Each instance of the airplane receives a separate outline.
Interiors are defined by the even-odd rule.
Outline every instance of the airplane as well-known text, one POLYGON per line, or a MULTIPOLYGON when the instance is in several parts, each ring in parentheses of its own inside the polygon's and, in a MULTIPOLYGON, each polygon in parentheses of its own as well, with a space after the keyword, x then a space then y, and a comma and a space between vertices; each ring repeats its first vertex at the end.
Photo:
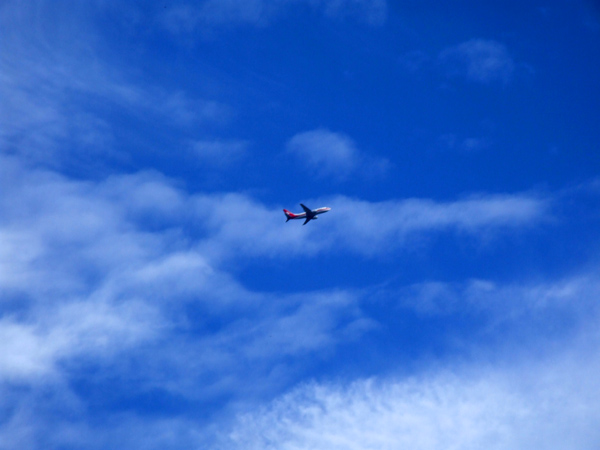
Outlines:
POLYGON ((307 207, 303 204, 299 204, 304 210, 305 212, 297 214, 292 213, 284 208, 283 211, 287 218, 286 222, 292 219, 305 219, 304 225, 313 219, 316 220, 318 214, 322 214, 331 210, 332 209, 328 207, 324 207, 312 210, 307 207))

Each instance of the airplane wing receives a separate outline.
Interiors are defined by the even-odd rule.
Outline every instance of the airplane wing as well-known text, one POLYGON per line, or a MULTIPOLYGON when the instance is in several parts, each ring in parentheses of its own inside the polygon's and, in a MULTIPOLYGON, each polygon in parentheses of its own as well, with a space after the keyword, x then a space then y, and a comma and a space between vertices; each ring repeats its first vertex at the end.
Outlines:
POLYGON ((313 212, 310 209, 303 204, 300 203, 300 205, 304 210, 305 212, 309 213, 313 212))
POLYGON ((308 216, 303 224, 303 225, 307 225, 305 224, 307 223, 312 219, 309 217, 308 216))

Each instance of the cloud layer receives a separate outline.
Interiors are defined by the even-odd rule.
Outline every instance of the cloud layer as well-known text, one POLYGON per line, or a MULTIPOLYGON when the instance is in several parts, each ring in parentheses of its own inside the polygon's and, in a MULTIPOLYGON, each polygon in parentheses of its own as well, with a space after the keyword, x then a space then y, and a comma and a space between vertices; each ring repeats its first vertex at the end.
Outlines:
MULTIPOLYGON (((164 319, 190 302, 217 315, 234 307, 249 312, 264 309, 268 296, 247 291, 219 267, 228 260, 241 258, 307 256, 328 250, 370 255, 401 248, 410 235, 457 230, 476 235, 503 228, 529 226, 544 218, 547 210, 546 202, 527 195, 469 199, 445 204, 416 199, 373 203, 341 197, 330 199, 335 212, 323 225, 318 236, 286 224, 281 213, 240 194, 189 196, 172 185, 170 181, 155 173, 113 176, 100 183, 71 181, 49 170, 29 170, 13 158, 3 156, 3 178, 11 187, 11 195, 3 196, 1 205, 8 217, 2 225, 2 284, 5 304, 14 305, 15 313, 4 318, 5 346, 3 375, 28 377, 53 372, 59 359, 95 353, 100 357, 157 338, 176 318, 164 319), (67 326, 76 316, 80 319, 67 326)), ((282 304, 296 312, 281 316, 277 309, 238 336, 251 343, 266 330, 274 330, 272 340, 293 352, 316 349, 336 341, 328 332, 339 326, 337 314, 356 301, 344 294, 329 293, 326 301, 315 301, 322 294, 288 297, 282 304), (297 341, 293 334, 286 337, 286 320, 304 329, 312 323, 312 340, 297 341), (334 315, 322 323, 313 321, 314 307, 322 318, 334 315)), ((253 354, 255 348, 265 352, 270 347, 255 343, 235 350, 253 354)), ((236 319, 230 317, 232 335, 238 335, 236 319)))
MULTIPOLYGON (((532 151, 515 161, 501 186, 470 175, 474 160, 452 174, 436 159, 408 166, 418 197, 408 198, 405 184, 392 177, 392 160, 407 161, 399 152, 410 151, 421 160, 418 133, 441 137, 438 143, 461 151, 464 163, 492 144, 475 126, 489 105, 463 93, 479 84, 499 87, 512 81, 519 70, 512 45, 489 39, 463 40, 465 31, 420 37, 410 31, 413 12, 390 17, 390 28, 382 28, 392 11, 384 0, 234 0, 164 3, 69 2, 38 0, 0 3, 2 38, 0 95, 0 449, 90 448, 327 449, 344 448, 598 448, 598 412, 599 276, 595 253, 598 182, 561 191, 522 190, 539 184, 529 174, 538 154, 532 151), (287 223, 281 209, 299 201, 333 210, 310 224, 287 223), (433 46, 407 55, 405 64, 412 78, 399 84, 398 54, 416 44, 433 46), (458 89, 436 89, 450 77, 469 81, 458 89), (334 116, 341 109, 365 112, 372 119, 355 126, 361 115, 334 116), (426 67, 438 73, 433 78, 414 73, 426 67), (311 128, 331 120, 339 129, 311 128), (463 116, 455 116, 454 101, 461 103, 463 116), (465 129, 446 129, 458 119, 465 129), (448 181, 462 179, 447 191, 448 181)), ((583 167, 587 159, 577 157, 537 167, 539 177, 556 167, 583 167)), ((584 130, 584 113, 564 125, 562 149, 572 129, 584 130)), ((523 136, 508 126, 507 139, 493 144, 520 147, 523 136)), ((507 111, 522 111, 526 96, 506 99, 507 111)), ((488 111, 496 127, 518 120, 488 111)), ((453 165, 455 153, 440 158, 453 165)), ((561 96, 577 99, 567 88, 561 96)), ((555 96, 547 105, 563 103, 555 96)))
POLYGON ((406 448, 423 450, 444 448, 477 449, 526 449, 533 448, 560 449, 571 446, 591 450, 600 443, 600 433, 595 425, 600 419, 600 410, 597 406, 600 393, 600 384, 594 375, 600 367, 597 356, 588 361, 579 354, 574 361, 562 355, 556 359, 521 363, 519 367, 489 369, 472 373, 470 369, 406 379, 401 378, 360 380, 348 385, 308 384, 275 401, 267 408, 241 417, 224 448, 265 449, 362 449, 387 450, 406 448))
MULTIPOLYGON (((250 399, 284 391, 298 380, 298 367, 307 367, 337 348, 384 332, 389 324, 366 313, 372 302, 390 301, 425 318, 474 312, 483 327, 510 329, 525 322, 536 332, 548 333, 558 315, 578 325, 597 315, 592 307, 597 291, 589 276, 545 286, 500 286, 491 281, 479 280, 460 286, 434 281, 384 292, 341 289, 292 293, 259 292, 244 287, 231 272, 231 261, 309 257, 325 250, 366 257, 402 249, 408 237, 449 232, 481 237, 503 230, 519 231, 542 224, 552 213, 553 202, 535 195, 479 196, 445 203, 421 199, 395 200, 374 203, 340 196, 329 199, 334 211, 318 223, 320 232, 286 223, 280 211, 241 194, 188 194, 170 180, 154 172, 111 176, 98 182, 73 180, 47 169, 33 169, 13 157, 2 157, 2 180, 11 186, 11 195, 2 195, 0 207, 7 215, 0 228, 2 301, 6 312, 0 324, 3 350, 0 359, 0 385, 25 385, 30 393, 20 399, 6 398, 16 411, 1 430, 21 446, 33 439, 48 445, 80 445, 84 436, 96 436, 96 442, 124 445, 129 440, 117 423, 95 429, 85 422, 59 419, 77 412, 93 399, 80 397, 68 383, 85 378, 93 390, 105 388, 112 376, 128 380, 127 395, 173 398, 185 405, 225 398, 250 399), (50 391, 57 398, 41 403, 35 399, 50 391), (541 315, 549 325, 529 319, 541 315), (47 411, 26 405, 44 404, 47 411)), ((426 376, 413 381, 399 378, 299 387, 260 412, 242 417, 225 448, 319 448, 353 447, 393 448, 398 442, 432 449, 445 442, 474 447, 494 443, 506 449, 516 442, 535 443, 534 435, 547 431, 541 421, 505 440, 493 441, 497 428, 512 433, 514 421, 542 417, 555 422, 559 414, 554 406, 534 407, 551 385, 542 383, 542 391, 512 390, 509 372, 455 373, 451 366, 449 375, 426 376)), ((156 431, 154 446, 208 445, 215 435, 204 421, 148 419, 134 410, 121 418, 145 442, 150 428, 156 431)), ((587 395, 598 387, 585 377, 577 381, 587 395)), ((592 371, 585 359, 572 362, 573 370, 592 371)), ((569 387, 552 401, 563 404, 574 388, 569 387)), ((577 409, 565 412, 571 421, 580 422, 577 409)), ((592 404, 586 404, 586 417, 594 418, 592 404)), ((557 372, 557 384, 567 379, 564 372, 557 372)), ((579 423, 581 433, 588 432, 588 422, 579 423)), ((544 371, 545 360, 538 360, 539 374, 544 371)))
MULTIPOLYGON (((467 449, 526 449, 534 447, 560 449, 571 446, 592 450, 600 441, 600 434, 596 425, 600 417, 600 382, 595 374, 600 368, 598 354, 600 311, 597 301, 600 290, 596 268, 586 275, 582 274, 553 283, 498 285, 490 281, 474 280, 460 288, 439 282, 416 286, 393 292, 385 299, 400 302, 404 307, 397 314, 408 314, 411 309, 426 316, 437 315, 445 322, 461 317, 467 318, 461 327, 481 327, 476 335, 461 342, 458 333, 452 334, 458 345, 472 350, 470 357, 426 362, 416 375, 406 375, 401 367, 394 367, 393 374, 347 381, 312 382, 304 384, 257 410, 239 415, 231 431, 217 448, 276 449, 435 449, 443 447, 467 449), (488 350, 482 353, 481 346, 491 336, 502 336, 492 345, 484 345, 488 350)), ((390 334, 387 350, 390 354, 402 352, 390 334)))

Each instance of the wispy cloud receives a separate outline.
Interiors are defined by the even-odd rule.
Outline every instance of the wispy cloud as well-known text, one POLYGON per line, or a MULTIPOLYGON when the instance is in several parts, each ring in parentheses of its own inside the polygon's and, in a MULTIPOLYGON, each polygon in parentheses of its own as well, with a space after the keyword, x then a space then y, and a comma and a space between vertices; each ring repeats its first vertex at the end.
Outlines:
POLYGON ((508 83, 512 78, 516 68, 516 65, 513 58, 506 47, 497 41, 480 39, 474 39, 444 50, 439 54, 438 59, 446 71, 449 76, 460 76, 465 78, 470 81, 486 84, 496 82, 508 83))
MULTIPOLYGON (((0 443, 1 449, 46 448, 277 448, 507 448, 598 447, 599 287, 597 270, 532 281, 519 264, 550 238, 553 246, 593 246, 596 237, 587 218, 597 219, 598 181, 559 192, 514 192, 462 196, 438 192, 431 198, 405 198, 393 189, 383 197, 332 195, 302 201, 334 210, 304 228, 299 222, 286 223, 275 191, 281 180, 260 171, 269 168, 269 143, 287 141, 287 152, 279 157, 305 174, 338 182, 384 175, 390 164, 366 138, 323 129, 302 128, 296 137, 284 122, 310 116, 310 101, 289 110, 325 79, 306 77, 298 67, 318 70, 323 54, 304 53, 307 64, 282 54, 288 48, 305 48, 304 37, 277 23, 329 22, 337 30, 325 53, 341 51, 340 70, 355 73, 348 86, 374 77, 348 49, 362 37, 336 22, 382 25, 387 17, 385 0, 214 0, 136 3, 8 0, 0 3, 0 315, 0 443), (235 191, 198 191, 199 179, 211 171, 235 180, 235 191), (268 58, 238 59, 234 54, 271 42, 268 58), (266 146, 249 167, 236 167, 259 140, 266 146), (179 48, 176 41, 201 39, 204 33, 219 39, 179 48), (457 247, 468 250, 484 241, 476 255, 447 255, 457 247), (241 190, 249 175, 264 198, 241 190), (494 262, 518 246, 494 279, 494 262), (236 113, 225 99, 233 99, 243 121, 232 121, 236 113), (179 156, 203 170, 180 165, 179 156), (517 270, 519 281, 505 279, 517 270), (248 49, 241 42, 252 34, 248 49)), ((519 71, 512 50, 497 41, 473 40, 441 52, 407 54, 407 69, 429 68, 476 83, 509 83, 519 71)), ((381 55, 393 55, 399 47, 386 38, 398 31, 357 28, 381 55)), ((447 146, 475 151, 490 143, 478 131, 449 136, 447 146)), ((550 261, 554 272, 569 271, 584 258, 571 248, 563 261, 550 261)))
POLYGON ((293 10, 294 6, 308 6, 320 12, 329 18, 340 19, 350 18, 359 20, 371 25, 380 25, 385 21, 387 14, 387 5, 386 0, 278 0, 274 1, 260 0, 206 0, 198 4, 184 3, 171 7, 162 19, 163 24, 172 32, 179 33, 202 32, 207 27, 219 27, 237 25, 265 26, 277 18, 293 10))
MULTIPOLYGON (((70 382, 81 377, 100 390, 111 377, 135 381, 135 388, 124 382, 127 393, 115 393, 116 397, 155 395, 185 398, 188 403, 232 396, 250 397, 282 387, 298 376, 285 359, 302 361, 358 338, 373 326, 360 310, 358 295, 341 290, 304 292, 300 295, 258 292, 245 288, 234 277, 203 254, 200 242, 212 239, 192 224, 198 216, 206 216, 201 197, 189 196, 157 173, 114 176, 99 182, 75 181, 49 170, 32 169, 12 157, 2 156, 2 180, 12 187, 0 197, 3 219, 0 229, 0 296, 4 310, 1 324, 0 387, 6 406, 15 410, 0 428, 1 435, 13 437, 16 447, 35 439, 35 446, 93 445, 81 444, 83 436, 96 436, 99 442, 126 442, 125 436, 107 436, 107 429, 119 433, 119 426, 111 423, 96 429, 89 421, 88 402, 72 389, 70 382), (12 386, 26 386, 31 406, 21 397, 11 397, 12 386), (43 402, 33 400, 49 391, 68 402, 45 397, 43 402)), ((141 441, 154 425, 165 432, 180 427, 187 443, 201 441, 189 425, 175 420, 162 424, 149 417, 140 418, 134 413, 121 419, 139 430, 141 441)), ((182 441, 170 435, 156 435, 156 441, 178 446, 182 441)))
POLYGON ((54 276, 53 271, 69 273, 84 259, 89 259, 88 276, 92 278, 108 268, 128 267, 130 271, 141 263, 159 258, 168 247, 172 253, 194 251, 210 265, 234 257, 289 257, 296 254, 308 257, 331 248, 363 255, 372 255, 404 248, 409 237, 446 232, 456 232, 486 237, 497 231, 527 229, 543 223, 551 214, 551 202, 543 197, 527 194, 475 197, 449 202, 437 202, 426 199, 412 199, 372 202, 340 196, 324 201, 334 209, 319 225, 319 230, 286 224, 280 208, 271 207, 243 194, 186 194, 170 181, 158 174, 148 172, 127 176, 113 176, 100 183, 71 181, 50 171, 30 171, 14 159, 4 157, 2 178, 11 184, 11 195, 2 198, 2 206, 8 219, 3 223, 4 251, 14 253, 14 258, 6 254, 2 274, 5 288, 20 289, 36 279, 36 289, 71 289, 86 285, 85 278, 54 276), (56 261, 46 260, 62 247, 75 249, 56 261))
POLYGON ((600 366, 597 356, 590 354, 579 354, 574 358, 568 353, 562 353, 559 357, 540 361, 519 361, 517 366, 480 369, 466 368, 408 379, 398 378, 360 380, 348 385, 312 384, 301 387, 278 399, 262 410, 240 417, 238 424, 224 445, 228 448, 261 449, 392 449, 403 448, 436 449, 443 447, 470 449, 486 448, 503 449, 528 449, 534 447, 557 449, 572 446, 592 450, 600 441, 600 433, 595 425, 600 418, 597 402, 600 383, 595 375, 600 366))
POLYGON ((333 177, 338 180, 343 180, 352 175, 364 176, 383 175, 388 168, 389 162, 383 158, 371 157, 359 151, 354 141, 348 136, 342 133, 337 133, 322 128, 297 134, 289 140, 286 146, 286 152, 294 157, 305 166, 307 172, 319 177, 333 177))
POLYGON ((394 200, 374 203, 343 197, 332 198, 328 202, 335 213, 330 225, 324 230, 329 242, 339 242, 341 247, 365 254, 377 254, 382 251, 400 248, 407 244, 409 238, 425 234, 445 232, 460 232, 482 237, 492 236, 495 231, 506 229, 523 229, 539 224, 547 218, 550 211, 548 200, 532 195, 517 194, 501 196, 483 196, 443 203, 425 199, 394 200))
POLYGON ((210 25, 214 26, 248 24, 257 25, 264 25, 281 13, 285 6, 293 2, 287 0, 268 2, 261 0, 252 0, 248 1, 234 0, 221 1, 207 0, 198 4, 181 4, 171 7, 163 19, 165 24, 170 31, 179 33, 195 31, 197 27, 210 25))
MULTIPOLYGON (((275 303, 271 295, 246 289, 211 259, 210 242, 215 241, 222 246, 238 243, 227 239, 214 239, 212 227, 217 226, 217 235, 226 236, 233 223, 216 221, 203 230, 190 230, 192 221, 206 214, 206 198, 186 195, 157 174, 147 173, 129 176, 116 176, 99 183, 74 181, 46 170, 29 170, 10 157, 2 157, 3 179, 12 180, 11 196, 3 195, 0 204, 7 218, 0 227, 2 300, 11 312, 1 322, 4 346, 1 379, 33 379, 55 373, 58 365, 93 357, 98 361, 112 360, 115 355, 143 345, 156 349, 155 359, 167 359, 173 367, 181 366, 181 373, 170 381, 207 377, 214 383, 225 370, 232 379, 223 389, 239 389, 233 381, 242 375, 235 368, 236 361, 255 361, 257 371, 267 370, 262 363, 286 355, 301 355, 337 345, 342 335, 346 340, 362 327, 356 297, 346 292, 311 292, 300 296, 280 295, 275 303), (194 370, 184 370, 185 360, 176 355, 194 354, 202 364, 194 370), (195 311, 199 318, 192 323, 185 312, 195 311), (171 352, 169 342, 177 342, 178 351, 171 352), (302 330, 312 331, 306 337, 302 330)), ((229 212, 232 219, 241 213, 230 199, 221 212, 229 212)), ((156 371, 148 370, 147 382, 151 382, 156 371)), ((225 253, 254 250, 229 248, 225 253)), ((215 197, 210 203, 216 206, 221 198, 215 197)), ((266 232, 256 227, 256 237, 266 232)), ((234 195, 233 201, 244 200, 234 195)))
MULTIPOLYGON (((107 347, 153 339, 164 314, 190 302, 215 312, 234 304, 254 311, 265 306, 268 296, 246 290, 218 266, 232 257, 261 257, 277 258, 295 253, 307 257, 335 245, 344 251, 368 255, 397 248, 412 234, 454 229, 476 234, 494 228, 528 226, 541 220, 547 212, 546 202, 527 195, 468 199, 446 204, 423 200, 410 200, 372 203, 340 197, 331 200, 334 211, 316 235, 285 223, 280 212, 239 194, 189 196, 158 174, 147 173, 111 177, 100 183, 73 181, 49 171, 28 169, 13 158, 3 157, 3 179, 11 181, 11 195, 2 196, 1 205, 7 219, 2 224, 2 285, 5 304, 12 304, 19 316, 5 318, 5 341, 14 351, 4 352, 6 374, 34 374, 37 360, 41 372, 52 372, 55 362, 68 355, 103 354, 107 347), (79 327, 65 327, 63 318, 79 317, 79 327), (19 349, 24 344, 31 350, 27 358, 19 349), (50 305, 43 301, 49 296, 55 300, 50 305), (72 350, 87 341, 80 351, 72 350), (17 320, 24 313, 26 321, 17 320), (30 299, 24 303, 16 299, 30 299)), ((356 300, 311 302, 311 294, 278 302, 287 306, 262 315, 249 327, 236 325, 237 318, 232 318, 230 331, 239 338, 212 337, 229 348, 248 356, 259 350, 264 354, 270 346, 255 344, 266 334, 290 351, 311 350, 336 343, 330 333, 335 328, 339 330, 339 315, 356 300), (312 323, 311 340, 297 341, 286 322, 305 329, 312 323), (331 317, 320 323, 310 317, 331 317)))
POLYGON ((538 196, 523 194, 500 196, 483 196, 451 202, 437 202, 426 199, 413 199, 372 202, 340 196, 311 202, 330 206, 334 209, 315 227, 300 228, 291 223, 286 223, 280 208, 271 208, 249 197, 238 194, 198 195, 192 199, 191 211, 211 211, 210 217, 202 217, 201 226, 207 237, 198 241, 198 248, 212 260, 219 261, 224 259, 261 256, 271 258, 299 256, 310 257, 322 252, 351 253, 368 256, 397 251, 411 245, 411 238, 433 236, 450 232, 487 240, 500 232, 511 230, 516 232, 531 229, 544 223, 551 215, 550 200, 538 196))
MULTIPOLYGON (((600 442, 600 433, 595 425, 600 418, 600 410, 597 406, 600 384, 595 374, 600 368, 598 355, 600 312, 596 302, 600 288, 596 268, 564 279, 510 284, 473 280, 460 287, 449 283, 431 282, 394 292, 386 301, 398 300, 424 314, 443 314, 450 324, 456 316, 472 318, 473 323, 467 326, 481 330, 477 340, 470 339, 460 342, 459 334, 453 332, 452 340, 470 356, 458 361, 454 358, 425 362, 409 376, 398 366, 397 374, 350 381, 311 382, 299 386, 260 408, 239 415, 229 435, 224 437, 217 448, 339 449, 385 449, 406 448, 433 449, 442 447, 471 448, 525 449, 537 446, 556 450, 570 445, 575 435, 578 448, 593 450, 600 442), (487 345, 481 337, 489 333, 497 337, 491 351, 480 352, 487 345)), ((394 341, 387 351, 400 351, 394 341)), ((464 328, 465 322, 455 322, 452 326, 464 328)))
MULTIPOLYGON (((4 435, 41 436, 39 442, 56 445, 75 445, 85 436, 97 436, 99 442, 127 442, 127 438, 106 435, 121 429, 117 423, 95 428, 90 420, 62 420, 60 414, 88 417, 87 401, 69 387, 69 381, 83 377, 100 390, 111 376, 133 381, 125 386, 129 395, 161 395, 194 403, 224 398, 257 399, 286 389, 298 381, 297 364, 309 364, 317 357, 382 327, 366 313, 364 303, 370 300, 360 291, 338 289, 289 293, 268 293, 248 289, 228 270, 232 257, 239 263, 246 257, 288 258, 295 253, 306 258, 334 245, 342 251, 365 255, 390 251, 412 234, 456 230, 477 235, 484 230, 529 227, 546 218, 551 204, 532 195, 484 196, 445 203, 428 200, 401 200, 373 203, 341 197, 330 199, 334 210, 315 229, 286 225, 281 212, 241 194, 187 194, 172 181, 154 172, 112 176, 97 182, 73 180, 48 170, 32 169, 15 158, 3 156, 0 168, 3 182, 10 182, 11 192, 0 197, 3 212, 0 279, 5 314, 0 324, 3 349, 0 359, 0 390, 17 383, 28 387, 32 399, 49 389, 70 401, 44 401, 44 408, 27 407, 18 399, 8 400, 16 409, 2 429, 4 435)), ((323 443, 343 442, 344 411, 355 409, 355 420, 387 421, 378 411, 390 411, 400 421, 410 409, 421 408, 422 414, 414 419, 426 429, 446 415, 455 415, 455 399, 466 398, 465 408, 494 408, 508 400, 501 384, 487 376, 467 379, 501 391, 496 402, 488 403, 488 389, 480 391, 460 382, 434 376, 416 384, 396 379, 381 382, 381 390, 353 397, 367 385, 358 380, 353 387, 318 386, 320 394, 301 388, 259 414, 243 419, 260 433, 250 436, 243 422, 233 437, 259 447, 266 445, 260 434, 271 433, 273 446, 314 444, 299 430, 282 438, 281 418, 295 430, 305 429, 321 433, 318 422, 332 425, 323 443), (296 406, 305 411, 318 406, 319 413, 296 424, 296 406), (454 391, 446 401, 436 402, 434 394, 450 384, 454 391), (374 412, 361 410, 369 403, 377 406, 374 412), (327 406, 333 397, 341 407, 327 406), (426 399, 427 409, 416 398, 426 399)), ((513 314, 491 314, 486 323, 493 325, 492 316, 513 321, 520 304, 539 309, 538 303, 571 305, 584 291, 584 280, 545 288, 500 287, 492 282, 474 281, 462 287, 440 283, 437 290, 414 287, 400 292, 396 304, 418 310, 427 294, 430 305, 421 314, 453 314, 480 301, 492 308, 506 308, 508 296, 514 300, 513 314), (439 305, 454 296, 454 306, 447 309, 439 305)), ((207 425, 177 418, 168 423, 134 413, 121 419, 145 437, 151 427, 165 431, 155 441, 175 447, 208 441, 192 432, 207 425), (168 432, 179 429, 178 439, 168 432)), ((463 431, 482 418, 478 412, 456 425, 463 431)), ((354 443, 378 443, 357 433, 354 443)), ((508 412, 493 419, 503 423, 513 417, 508 412)), ((397 435, 389 428, 388 442, 395 442, 397 435)), ((531 407, 530 397, 523 397, 520 404, 531 407)), ((518 314, 530 316, 532 309, 518 314)))
POLYGON ((98 4, 78 5, 78 15, 64 13, 65 4, 51 4, 47 1, 34 4, 3 7, 0 11, 0 21, 6 30, 1 59, 3 70, 0 79, 0 93, 4 100, 0 112, 0 139, 4 151, 27 156, 31 161, 44 163, 55 167, 80 161, 122 158, 118 153, 115 137, 120 123, 113 118, 116 110, 121 117, 140 118, 160 127, 184 129, 201 125, 225 123, 231 116, 231 108, 215 99, 193 97, 180 90, 173 91, 131 76, 128 61, 110 61, 106 56, 110 44, 101 38, 93 13, 98 4), (18 32, 26 28, 32 31, 25 34, 18 32))
POLYGON ((360 156, 359 152, 355 144, 348 136, 339 133, 335 133, 325 129, 317 129, 317 130, 300 133, 293 137, 287 144, 287 152, 295 156, 300 162, 306 166, 307 170, 320 177, 329 176, 344 177, 357 170, 359 164, 360 156))
MULTIPOLYGON (((544 280, 502 283, 494 280, 476 279, 452 283, 437 281, 424 282, 398 288, 390 285, 376 293, 375 298, 381 297, 381 301, 396 303, 400 311, 417 316, 425 323, 443 318, 450 321, 457 317, 469 317, 469 325, 453 331, 454 338, 457 342, 463 339, 467 342, 477 341, 479 345, 489 345, 494 347, 494 358, 509 361, 514 357, 532 352, 541 355, 554 353, 565 339, 570 339, 582 333, 594 340, 598 338, 594 331, 600 318, 596 300, 600 294, 600 285, 598 281, 598 266, 571 276, 544 280)), ((588 346, 577 338, 573 345, 584 347, 588 346)))

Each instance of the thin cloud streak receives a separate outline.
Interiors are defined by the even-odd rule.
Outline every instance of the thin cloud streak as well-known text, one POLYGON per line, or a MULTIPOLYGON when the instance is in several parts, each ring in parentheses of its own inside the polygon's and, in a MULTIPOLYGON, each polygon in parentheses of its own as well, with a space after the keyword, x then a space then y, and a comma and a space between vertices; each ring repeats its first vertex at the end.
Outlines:
POLYGON ((333 207, 331 225, 325 229, 328 239, 336 241, 345 249, 351 249, 365 255, 375 255, 390 249, 403 248, 407 243, 408 238, 430 233, 451 232, 465 233, 477 237, 486 238, 501 230, 510 229, 516 230, 529 228, 541 224, 551 216, 550 203, 548 199, 528 194, 481 196, 446 203, 423 199, 392 200, 372 203, 345 197, 335 197, 326 202, 333 207))
POLYGON ((520 361, 517 365, 484 369, 471 367, 406 379, 399 378, 358 380, 349 385, 311 384, 300 387, 257 412, 241 416, 229 439, 216 448, 273 449, 365 449, 389 450, 401 448, 436 449, 443 447, 467 449, 528 449, 533 448, 560 449, 572 446, 579 449, 595 449, 600 442, 600 434, 596 425, 600 417, 600 410, 597 406, 600 393, 600 383, 595 375, 600 367, 597 356, 562 354, 556 358, 539 361, 520 361))
POLYGON ((542 284, 537 283, 523 284, 499 284, 490 280, 473 279, 463 283, 443 283, 434 281, 415 284, 404 288, 399 291, 392 291, 386 295, 398 296, 402 305, 415 310, 426 316, 453 314, 462 311, 483 312, 492 315, 497 323, 512 321, 523 318, 528 320, 539 311, 554 311, 565 318, 571 315, 582 317, 595 311, 595 300, 600 294, 600 285, 596 281, 598 275, 595 270, 590 273, 556 280, 542 284))
POLYGON ((297 6, 302 7, 306 6, 321 13, 326 17, 339 20, 350 19, 358 20, 373 26, 379 26, 385 22, 387 14, 387 4, 385 0, 278 0, 274 1, 260 0, 206 0, 198 4, 181 3, 170 8, 161 20, 166 29, 173 33, 178 34, 197 32, 207 32, 206 28, 219 28, 233 26, 249 25, 259 27, 265 27, 276 19, 289 13, 297 6))
POLYGON ((297 227, 295 223, 286 223, 282 213, 258 203, 252 199, 238 194, 229 194, 220 196, 196 196, 193 201, 198 211, 211 210, 211 215, 203 220, 202 226, 209 237, 199 242, 199 249, 212 260, 244 256, 263 256, 271 258, 298 256, 308 257, 325 251, 348 252, 366 256, 372 256, 398 250, 410 245, 409 238, 451 232, 468 235, 486 240, 501 231, 510 230, 517 231, 531 229, 542 224, 551 217, 551 202, 545 198, 527 194, 496 196, 483 196, 451 202, 437 202, 425 199, 392 200, 381 202, 369 202, 342 196, 310 201, 311 204, 320 204, 332 207, 332 211, 312 227, 297 227), (255 217, 251 222, 247 217, 255 217))
POLYGON ((77 15, 65 14, 62 8, 48 2, 38 2, 34 5, 5 6, 0 12, 0 19, 7 29, 32 29, 29 34, 6 33, 3 52, 0 56, 3 68, 0 78, 0 93, 4 99, 0 113, 0 139, 6 152, 23 155, 31 161, 55 168, 79 160, 124 158, 114 148, 118 123, 112 117, 115 110, 129 118, 142 118, 166 128, 186 129, 210 124, 219 125, 229 121, 233 113, 230 107, 214 99, 190 97, 186 92, 169 90, 138 78, 134 81, 127 71, 127 64, 122 61, 110 61, 103 57, 107 52, 108 43, 101 39, 93 14, 98 5, 79 6, 80 21, 71 20, 77 15), (73 35, 78 39, 64 38, 73 35), (77 149, 64 151, 70 147, 77 149))

